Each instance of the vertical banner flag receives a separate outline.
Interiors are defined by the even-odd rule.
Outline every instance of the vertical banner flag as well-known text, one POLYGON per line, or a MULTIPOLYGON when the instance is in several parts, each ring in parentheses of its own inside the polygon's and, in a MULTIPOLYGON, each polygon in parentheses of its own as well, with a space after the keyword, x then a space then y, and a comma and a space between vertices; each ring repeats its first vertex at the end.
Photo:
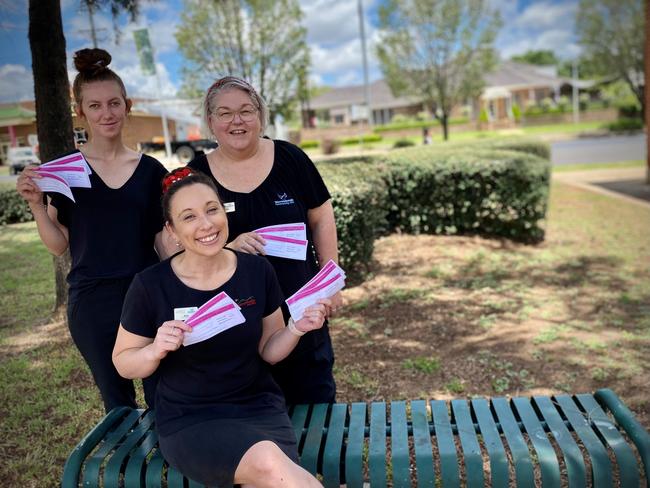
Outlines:
POLYGON ((141 68, 144 75, 155 75, 156 72, 153 55, 153 51, 149 40, 148 29, 144 28, 144 29, 135 30, 133 31, 136 47, 140 60, 141 68))

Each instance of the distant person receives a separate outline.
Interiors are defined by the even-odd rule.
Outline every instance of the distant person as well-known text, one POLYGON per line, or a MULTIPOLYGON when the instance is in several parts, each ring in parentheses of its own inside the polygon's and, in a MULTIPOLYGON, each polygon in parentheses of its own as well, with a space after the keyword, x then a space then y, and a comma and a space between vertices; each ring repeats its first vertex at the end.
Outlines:
MULTIPOLYGON (((125 147, 121 134, 131 107, 122 79, 108 67, 112 56, 102 49, 83 49, 74 54, 74 64, 78 71, 73 86, 76 114, 88 124, 90 139, 79 148, 92 170, 90 176, 91 188, 71 188, 75 202, 58 193, 49 193, 46 201, 34 180, 39 178, 34 166, 26 168, 17 181, 17 191, 28 202, 42 240, 49 251, 56 256, 62 255, 69 246, 73 264, 67 278, 69 289, 67 316, 72 338, 88 365, 101 394, 106 412, 117 406, 137 407, 133 382, 119 376, 112 362, 111 355, 116 336, 124 297, 134 275, 159 260, 154 246, 164 256, 161 234, 163 223, 160 207, 161 179, 167 172, 159 161, 125 147)), ((151 405, 155 383, 153 378, 144 382, 146 400, 151 405)))
POLYGON ((113 357, 117 368, 126 378, 145 378, 158 371, 160 380, 156 395, 156 425, 161 451, 168 462, 186 476, 208 486, 231 486, 235 483, 260 488, 321 486, 313 476, 298 465, 296 439, 281 391, 270 375, 267 363, 275 363, 286 357, 302 337, 307 337, 323 326, 328 299, 307 308, 302 319, 285 327, 280 305, 283 297, 272 266, 263 258, 225 248, 229 233, 226 213, 212 180, 205 175, 181 167, 164 179, 163 209, 167 228, 184 250, 136 275, 126 297, 113 357), (182 320, 174 320, 176 311, 200 306, 222 293, 239 305, 243 323, 234 323, 228 328, 199 342, 183 345, 185 337, 198 333, 182 320))
POLYGON ((423 144, 426 145, 430 145, 432 141, 431 135, 430 134, 430 130, 428 127, 424 127, 423 130, 423 144))
MULTIPOLYGON (((271 225, 302 222, 306 224, 309 244, 306 261, 266 256, 275 270, 285 297, 289 297, 312 278, 329 260, 338 261, 337 236, 331 197, 315 165, 301 149, 286 141, 263 138, 268 118, 268 109, 264 100, 248 82, 228 75, 216 81, 207 91, 204 102, 204 119, 218 143, 218 148, 206 155, 200 155, 187 165, 191 168, 196 169, 212 177, 223 200, 230 230, 228 248, 245 253, 264 255, 265 239, 253 230, 271 225)), ((273 366, 272 373, 285 395, 288 403, 329 403, 335 400, 336 388, 333 374, 334 354, 327 324, 324 327, 302 338, 293 352, 283 361, 273 366)), ((342 296, 338 293, 331 297, 332 305, 327 311, 328 317, 342 305, 342 296)), ((285 324, 289 318, 288 310, 283 303, 285 324)))

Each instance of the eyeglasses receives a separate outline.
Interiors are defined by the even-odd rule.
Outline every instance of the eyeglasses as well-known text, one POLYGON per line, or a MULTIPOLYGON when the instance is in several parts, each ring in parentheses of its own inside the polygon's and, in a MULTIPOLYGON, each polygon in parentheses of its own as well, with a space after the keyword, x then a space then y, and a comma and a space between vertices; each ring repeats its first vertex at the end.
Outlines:
POLYGON ((256 118, 258 110, 252 107, 248 107, 237 111, 232 111, 220 110, 216 112, 215 116, 217 121, 221 123, 229 123, 233 121, 235 117, 235 115, 239 115, 240 119, 245 122, 251 122, 256 118))

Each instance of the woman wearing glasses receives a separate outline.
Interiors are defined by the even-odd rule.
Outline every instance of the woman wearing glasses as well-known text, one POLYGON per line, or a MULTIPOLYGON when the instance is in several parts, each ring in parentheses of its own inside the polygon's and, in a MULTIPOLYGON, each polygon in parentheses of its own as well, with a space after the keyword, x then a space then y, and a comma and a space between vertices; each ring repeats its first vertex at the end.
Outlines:
MULTIPOLYGON (((227 247, 246 253, 264 255, 265 238, 253 230, 272 225, 301 222, 306 224, 309 245, 306 261, 267 256, 275 270, 285 297, 290 296, 308 281, 330 260, 338 261, 336 228, 330 195, 316 167, 303 151, 288 142, 263 138, 268 118, 268 108, 262 98, 250 84, 239 78, 229 76, 218 80, 208 89, 204 102, 204 121, 216 139, 219 148, 208 154, 197 157, 187 165, 212 177, 222 198, 227 215, 231 239, 227 247)), ((334 402, 336 390, 332 372, 334 356, 328 329, 326 324, 322 329, 304 336, 289 357, 274 366, 272 370, 274 378, 281 388, 289 404, 334 402)), ((328 311, 327 316, 341 306, 341 296, 337 294, 331 297, 332 304, 328 311)), ((288 311, 283 304, 285 322, 289 319, 288 311)))

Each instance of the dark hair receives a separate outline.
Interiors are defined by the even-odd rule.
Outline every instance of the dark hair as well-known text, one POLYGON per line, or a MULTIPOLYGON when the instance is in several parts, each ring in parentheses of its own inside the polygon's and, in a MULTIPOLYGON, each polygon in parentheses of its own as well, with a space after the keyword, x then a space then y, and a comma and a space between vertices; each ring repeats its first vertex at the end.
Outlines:
POLYGON ((173 196, 182 188, 196 184, 203 184, 212 189, 215 193, 219 202, 223 205, 222 201, 215 184, 212 179, 202 172, 185 167, 179 168, 173 170, 164 177, 162 181, 162 194, 161 201, 164 219, 168 222, 172 222, 170 209, 173 196))
POLYGON ((78 71, 73 83, 73 94, 77 108, 81 111, 82 95, 82 89, 83 85, 99 81, 113 81, 117 83, 120 88, 123 97, 128 106, 126 91, 123 81, 117 74, 108 67, 112 59, 111 55, 107 51, 98 48, 90 49, 86 48, 75 52, 73 60, 75 67, 78 71))

